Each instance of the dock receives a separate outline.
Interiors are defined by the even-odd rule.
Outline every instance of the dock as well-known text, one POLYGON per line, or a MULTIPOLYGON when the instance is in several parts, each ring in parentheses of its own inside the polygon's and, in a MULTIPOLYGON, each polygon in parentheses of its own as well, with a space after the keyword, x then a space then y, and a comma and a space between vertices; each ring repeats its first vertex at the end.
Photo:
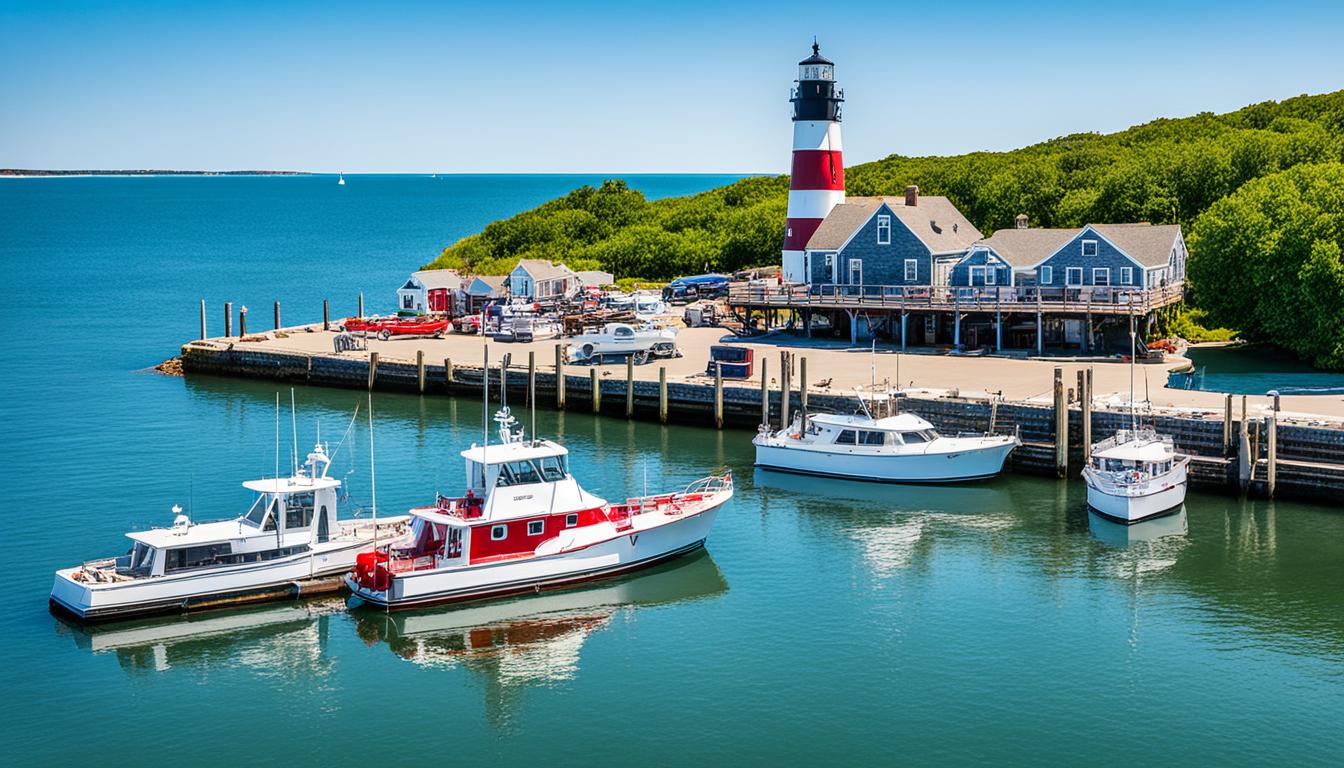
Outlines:
MULTIPOLYGON (((855 409, 855 386, 901 382, 900 407, 930 421, 940 432, 1017 433, 1024 443, 1009 459, 1013 471, 1065 478, 1077 477, 1092 439, 1129 423, 1127 366, 1113 362, 950 357, 932 354, 898 354, 887 348, 876 354, 836 342, 813 342, 790 335, 734 341, 720 328, 683 329, 678 340, 685 356, 636 366, 631 364, 583 365, 564 362, 558 342, 498 343, 476 336, 450 334, 443 338, 368 340, 366 349, 334 352, 335 332, 318 323, 245 336, 201 339, 182 345, 180 363, 184 375, 220 375, 322 386, 422 394, 480 396, 483 345, 490 344, 492 386, 498 388, 500 358, 510 355, 507 385, 515 402, 524 403, 529 389, 536 391, 537 406, 692 426, 756 429, 765 420, 774 427, 800 408, 847 413, 855 409), (731 342, 753 349, 755 370, 749 379, 729 380, 706 373, 709 345, 731 342), (950 385, 976 381, 977 388, 950 385)), ((1157 371, 1159 383, 1142 382, 1152 402, 1141 406, 1140 421, 1174 437, 1177 450, 1192 456, 1191 483, 1198 488, 1336 503, 1344 496, 1344 398, 1300 396, 1275 399, 1163 388, 1167 371, 1184 363, 1139 366, 1157 371)))

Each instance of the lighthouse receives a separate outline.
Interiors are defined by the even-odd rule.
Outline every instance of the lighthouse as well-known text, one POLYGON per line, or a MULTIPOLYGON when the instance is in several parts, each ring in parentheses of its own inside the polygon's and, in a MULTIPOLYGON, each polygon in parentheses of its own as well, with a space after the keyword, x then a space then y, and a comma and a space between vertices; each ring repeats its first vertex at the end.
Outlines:
POLYGON ((845 191, 840 124, 843 91, 835 86, 834 63, 820 55, 818 44, 814 40, 811 56, 799 62, 799 74, 791 96, 794 129, 791 178, 783 253, 783 276, 786 281, 805 282, 808 278, 803 252, 811 236, 835 205, 845 202, 845 191))

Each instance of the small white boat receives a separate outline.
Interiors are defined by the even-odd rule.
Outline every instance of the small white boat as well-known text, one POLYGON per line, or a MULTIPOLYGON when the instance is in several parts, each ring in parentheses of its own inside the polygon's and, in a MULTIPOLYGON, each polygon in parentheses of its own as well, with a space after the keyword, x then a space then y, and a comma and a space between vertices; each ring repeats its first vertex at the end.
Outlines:
POLYGON ((789 428, 772 432, 763 426, 752 442, 756 447, 756 467, 805 474, 885 482, 934 483, 974 480, 999 474, 1008 456, 1021 442, 1015 435, 988 435, 945 437, 938 434, 929 422, 909 412, 876 419, 866 413, 855 415, 821 414, 795 418, 789 428))
POLYGON ((1120 522, 1131 523, 1151 518, 1174 510, 1184 504, 1190 458, 1176 453, 1172 436, 1158 435, 1152 428, 1138 428, 1134 398, 1134 352, 1136 337, 1134 320, 1131 316, 1130 399, 1131 428, 1118 430, 1114 436, 1091 446, 1091 460, 1082 473, 1087 487, 1088 504, 1095 511, 1120 522))
POLYGON ((258 495, 247 514, 218 522, 194 523, 175 506, 176 519, 172 527, 126 533, 133 543, 130 553, 56 571, 50 603, 84 621, 180 611, 281 598, 303 593, 305 584, 344 573, 354 566, 358 553, 372 550, 379 536, 386 542, 406 532, 406 516, 370 521, 338 520, 337 491, 341 482, 326 475, 331 460, 321 442, 308 454, 306 463, 290 477, 253 480, 242 484, 258 495))
POLYGON ((671 328, 637 328, 627 323, 608 323, 601 332, 574 336, 569 341, 570 359, 574 361, 584 361, 607 355, 634 355, 636 364, 643 364, 650 357, 673 357, 679 355, 676 344, 676 330, 671 328))
POLYGON ((461 452, 466 464, 466 495, 457 498, 437 497, 433 506, 411 509, 411 531, 405 539, 360 556, 355 571, 345 578, 355 596, 372 605, 391 610, 533 592, 609 577, 652 565, 702 548, 719 510, 734 494, 730 475, 703 478, 682 491, 628 499, 622 503, 611 503, 587 493, 570 474, 567 449, 551 441, 523 438, 506 406, 495 417, 503 444, 475 446, 461 452))
POLYGON ((343 173, 339 174, 338 175, 338 185, 345 185, 345 181, 343 175, 343 173))
POLYGON ((650 291, 637 291, 632 294, 636 316, 641 319, 650 319, 668 314, 668 306, 662 299, 660 295, 650 291))
POLYGON ((1186 494, 1189 457, 1176 454, 1171 436, 1158 435, 1153 429, 1118 430, 1115 436, 1094 445, 1089 465, 1083 469, 1089 506, 1097 512, 1120 522, 1133 523, 1173 511, 1182 505, 1186 494))

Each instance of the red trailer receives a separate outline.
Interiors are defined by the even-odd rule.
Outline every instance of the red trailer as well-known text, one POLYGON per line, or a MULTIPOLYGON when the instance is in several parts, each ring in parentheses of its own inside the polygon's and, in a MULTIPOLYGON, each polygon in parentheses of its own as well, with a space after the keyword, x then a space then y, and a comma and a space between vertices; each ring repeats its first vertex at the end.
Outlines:
POLYGON ((407 317, 370 317, 366 318, 356 317, 346 318, 341 325, 342 331, 374 333, 381 339, 386 340, 394 336, 441 336, 450 326, 450 321, 445 318, 425 316, 407 317))

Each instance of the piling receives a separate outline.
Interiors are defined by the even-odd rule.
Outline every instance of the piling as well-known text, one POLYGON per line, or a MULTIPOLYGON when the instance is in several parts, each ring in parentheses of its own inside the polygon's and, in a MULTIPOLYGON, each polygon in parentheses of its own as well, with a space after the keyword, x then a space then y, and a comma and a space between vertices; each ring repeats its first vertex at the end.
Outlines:
MULTIPOLYGON (((364 298, 361 290, 358 297, 358 307, 357 316, 362 318, 364 315, 364 298)), ((482 329, 482 333, 484 333, 484 329, 482 329)))
POLYGON ((768 359, 762 356, 760 373, 761 375, 760 394, 761 402, 761 425, 768 428, 770 423, 769 414, 769 397, 767 367, 768 359))
POLYGON ((1247 420, 1247 399, 1244 394, 1241 399, 1241 418, 1239 424, 1239 460, 1238 464, 1239 474, 1239 489, 1242 494, 1246 493, 1249 487, 1252 472, 1253 462, 1249 437, 1249 426, 1247 420))
POLYGON ((445 383, 451 386, 454 382, 454 373, 453 364, 451 358, 444 358, 445 383))
POLYGON ((535 391, 536 375, 535 352, 530 350, 528 354, 528 395, 527 402, 530 408, 535 408, 535 391))
POLYGON ((627 355, 627 367, 625 387, 625 414, 628 419, 633 417, 634 411, 634 366, 633 355, 627 355))
POLYGON ((565 406, 565 381, 563 354, 562 344, 556 343, 555 349, 556 391, 556 406, 558 410, 564 410, 565 406))
POLYGON ((807 380, 807 361, 805 357, 799 359, 799 382, 800 404, 799 412, 802 420, 801 425, 801 431, 806 431, 807 427, 807 413, 808 403, 807 380))
POLYGON ((1222 437, 1223 449, 1223 455, 1226 457, 1233 455, 1233 437, 1232 433, 1233 421, 1233 395, 1229 393, 1225 397, 1222 437))
POLYGON ((722 429, 723 425, 723 392, 722 363, 717 361, 715 369, 714 412, 715 425, 717 429, 722 429))
POLYGON ((274 330, 279 330, 281 327, 281 312, 279 300, 275 300, 273 310, 274 318, 274 330))
POLYGON ((1266 488, 1268 497, 1273 498, 1275 493, 1277 470, 1277 412, 1271 412, 1266 422, 1267 442, 1267 459, 1266 488))
POLYGON ((205 300, 201 298, 200 305, 200 339, 204 340, 204 339, 208 338, 207 333, 206 306, 205 300))
POLYGON ((242 337, 247 335, 246 324, 247 308, 245 305, 240 308, 239 315, 239 336, 242 337))
POLYGON ((781 402, 780 410, 781 416, 780 429, 786 429, 789 424, 790 398, 790 389, 789 372, 791 368, 788 351, 781 351, 781 363, 780 380, 781 402))
POLYGON ((600 413, 600 406, 601 394, 599 377, 597 367, 590 368, 590 392, 592 412, 595 414, 600 413))
POLYGON ((425 390, 426 376, 426 371, 424 359, 424 350, 417 350, 416 356, 417 378, 418 393, 423 394, 425 390))
POLYGON ((224 337, 232 337, 232 302, 224 302, 224 337))
POLYGON ((1083 461, 1085 465, 1090 462, 1092 441, 1091 437, 1092 405, 1092 368, 1078 371, 1078 388, 1081 412, 1081 434, 1083 461))
POLYGON ((1062 368, 1056 367, 1054 371, 1055 468, 1057 477, 1062 478, 1068 477, 1068 404, 1062 376, 1062 368))
POLYGON ((370 352, 367 383, 367 388, 370 392, 373 388, 376 375, 379 355, 377 351, 370 352))
POLYGON ((330 331, 329 299, 323 299, 323 331, 330 331))
POLYGON ((660 422, 666 424, 668 419, 668 398, 666 374, 666 368, 660 366, 659 373, 659 414, 660 422))

